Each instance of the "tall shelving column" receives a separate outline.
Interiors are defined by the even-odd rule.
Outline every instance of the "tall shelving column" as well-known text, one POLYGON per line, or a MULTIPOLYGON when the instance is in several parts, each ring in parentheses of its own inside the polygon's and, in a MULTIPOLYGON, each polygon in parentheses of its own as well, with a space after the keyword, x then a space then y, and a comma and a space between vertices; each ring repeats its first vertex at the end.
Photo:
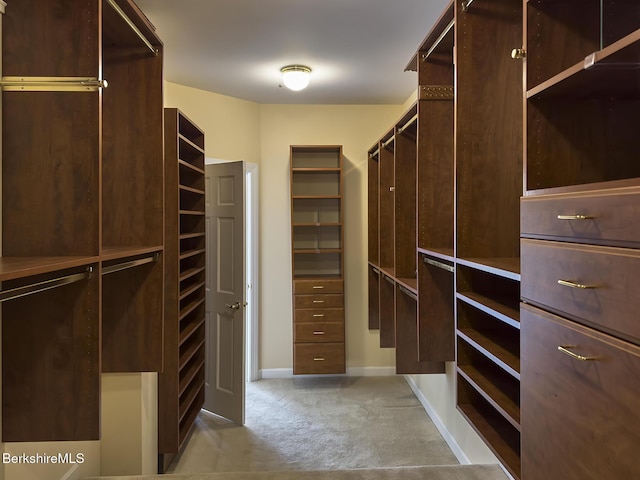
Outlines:
POLYGON ((159 374, 158 447, 161 458, 161 467, 166 468, 175 454, 179 452, 204 401, 205 361, 205 314, 206 246, 205 227, 204 132, 182 112, 175 108, 166 108, 164 114, 165 136, 165 251, 164 370, 159 374))
POLYGON ((101 240, 102 280, 102 372, 127 372, 158 371, 162 370, 163 248, 164 185, 163 179, 163 46, 153 27, 132 0, 103 0, 102 73, 110 84, 102 93, 102 145, 101 196, 102 236, 101 240), (130 26, 132 22, 151 46, 147 45, 130 26))
POLYGON ((162 311, 162 45, 153 28, 131 0, 73 3, 62 15, 57 4, 43 0, 25 0, 8 6, 3 21, 3 175, 3 256, 0 260, 3 304, 3 374, 2 425, 4 441, 38 441, 97 440, 100 435, 100 374, 105 371, 157 371, 161 369, 162 311), (111 89, 107 96, 104 81, 108 75, 111 89))
POLYGON ((520 478, 520 318, 518 309, 520 272, 519 247, 519 200, 522 194, 522 75, 522 62, 512 59, 510 53, 522 45, 522 3, 509 0, 455 0, 456 90, 455 156, 456 174, 456 218, 455 231, 457 354, 457 407, 514 477, 520 478))
POLYGON ((640 269, 640 231, 637 220, 640 209, 640 144, 637 140, 637 116, 640 106, 640 11, 637 1, 561 2, 542 0, 524 2, 526 27, 522 55, 526 55, 525 95, 525 194, 521 201, 522 293, 522 382, 522 472, 524 480, 600 478, 631 478, 639 474, 640 460, 632 453, 640 442, 640 417, 636 412, 640 391, 640 333, 637 273, 640 269))
POLYGON ((344 299, 344 242, 343 181, 342 177, 343 159, 341 146, 290 146, 291 229, 293 296, 293 341, 293 374, 321 374, 344 373, 346 369, 344 299))

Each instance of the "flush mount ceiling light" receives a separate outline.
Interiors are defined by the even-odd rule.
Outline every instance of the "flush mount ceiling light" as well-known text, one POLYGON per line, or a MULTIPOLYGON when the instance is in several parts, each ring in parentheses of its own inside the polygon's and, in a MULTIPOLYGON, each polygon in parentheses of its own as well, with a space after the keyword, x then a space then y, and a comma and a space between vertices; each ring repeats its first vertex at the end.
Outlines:
POLYGON ((311 70, 309 67, 298 65, 292 65, 281 68, 282 77, 282 81, 285 86, 291 90, 298 91, 307 87, 309 83, 311 70))

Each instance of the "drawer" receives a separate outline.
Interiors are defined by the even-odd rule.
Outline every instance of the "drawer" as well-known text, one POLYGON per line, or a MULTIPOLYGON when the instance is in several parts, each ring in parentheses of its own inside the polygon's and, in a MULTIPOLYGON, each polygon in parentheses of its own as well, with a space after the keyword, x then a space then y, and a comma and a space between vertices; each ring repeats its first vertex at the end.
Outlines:
POLYGON ((640 250, 593 246, 537 240, 521 240, 521 295, 524 300, 549 309, 578 321, 585 322, 609 332, 623 337, 636 343, 640 342, 640 322, 637 315, 640 310, 640 297, 637 286, 640 279, 640 250))
POLYGON ((332 323, 320 322, 311 324, 307 323, 299 323, 294 326, 294 342, 305 343, 329 343, 344 342, 345 333, 344 332, 344 323, 332 323))
POLYGON ((338 293, 340 294, 344 292, 343 281, 342 279, 335 279, 331 280, 324 279, 320 280, 294 280, 293 287, 293 294, 313 294, 334 293, 338 293))
POLYGON ((343 308, 344 304, 343 295, 332 294, 321 295, 294 295, 294 309, 307 309, 330 308, 343 308))
POLYGON ((341 308, 326 308, 324 309, 296 309, 294 312, 294 323, 305 322, 344 322, 344 310, 341 308))
POLYGON ((640 216, 640 188, 632 187, 588 192, 524 197, 521 201, 521 232, 523 236, 532 235, 563 240, 618 246, 627 246, 636 247, 640 246, 640 222, 630 221, 640 216))
POLYGON ((636 346, 523 304, 521 311, 522 346, 521 388, 522 478, 528 480, 562 479, 566 480, 639 478, 640 464, 636 448, 640 443, 640 416, 637 411, 640 391, 640 349, 636 346), (581 360, 560 351, 557 346, 566 346, 570 352, 593 360, 581 360))
POLYGON ((310 344, 294 344, 294 374, 328 374, 345 373, 345 348, 344 343, 310 344))

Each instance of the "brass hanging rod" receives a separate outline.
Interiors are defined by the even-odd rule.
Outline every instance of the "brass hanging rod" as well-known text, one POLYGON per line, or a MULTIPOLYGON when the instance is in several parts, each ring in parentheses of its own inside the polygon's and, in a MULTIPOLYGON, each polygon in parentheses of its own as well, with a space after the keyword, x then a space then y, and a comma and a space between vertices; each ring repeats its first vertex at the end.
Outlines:
POLYGON ((437 48, 442 40, 444 39, 454 26, 455 22, 456 21, 452 20, 445 29, 438 37, 426 53, 422 55, 422 60, 425 61, 437 48))
POLYGON ((0 86, 3 91, 75 91, 94 92, 101 88, 107 88, 109 83, 105 80, 100 80, 94 77, 54 77, 4 76, 0 81, 0 86))
POLYGON ((82 273, 72 274, 57 278, 19 287, 0 292, 0 302, 11 300, 21 297, 41 292, 80 281, 90 279, 93 271, 93 267, 88 267, 86 271, 82 273))
POLYGON ((418 300, 418 298, 416 294, 405 287, 403 286, 399 286, 400 290, 404 293, 411 298, 416 301, 418 300))
POLYGON ((401 133, 413 123, 418 120, 418 114, 416 114, 406 122, 403 126, 398 128, 397 132, 400 133, 401 133))
POLYGON ((423 261, 428 264, 433 266, 453 273, 455 271, 454 267, 445 263, 423 256, 423 261))
POLYGON ((151 43, 126 14, 118 5, 115 0, 106 0, 109 4, 122 18, 127 24, 145 44, 151 51, 156 57, 159 52, 158 48, 154 47, 151 43))
POLYGON ((154 253, 153 255, 143 258, 139 259, 108 266, 102 268, 102 275, 105 275, 116 272, 153 262, 158 261, 159 257, 159 253, 154 253))

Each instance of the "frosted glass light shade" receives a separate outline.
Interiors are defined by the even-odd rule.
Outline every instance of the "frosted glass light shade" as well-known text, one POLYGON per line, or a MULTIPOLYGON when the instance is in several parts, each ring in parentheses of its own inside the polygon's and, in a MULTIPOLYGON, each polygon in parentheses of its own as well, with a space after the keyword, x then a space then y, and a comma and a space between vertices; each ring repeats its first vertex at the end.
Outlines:
POLYGON ((298 91, 307 87, 309 83, 311 70, 309 67, 296 65, 288 66, 281 69, 282 77, 282 81, 285 86, 291 90, 298 91))

